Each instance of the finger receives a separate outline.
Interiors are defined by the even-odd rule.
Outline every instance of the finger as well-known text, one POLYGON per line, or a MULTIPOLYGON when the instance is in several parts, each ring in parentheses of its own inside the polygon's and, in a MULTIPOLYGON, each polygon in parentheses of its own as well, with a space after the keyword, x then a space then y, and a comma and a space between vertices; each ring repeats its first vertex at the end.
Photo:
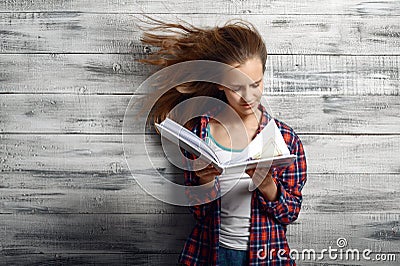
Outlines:
POLYGON ((215 166, 210 164, 211 165, 208 165, 206 169, 207 169, 216 173, 220 174, 221 173, 215 166))
POLYGON ((253 175, 252 178, 253 183, 257 186, 259 186, 263 181, 265 177, 257 175, 253 175))
POLYGON ((216 175, 220 173, 219 172, 218 170, 214 168, 212 168, 206 169, 208 168, 200 170, 199 171, 195 171, 196 175, 202 176, 214 174, 216 175))
POLYGON ((267 175, 270 170, 270 168, 258 167, 259 168, 255 168, 254 171, 257 175, 267 175))
POLYGON ((212 165, 208 164, 204 163, 205 162, 199 161, 200 162, 195 161, 194 167, 193 169, 196 174, 198 174, 207 169, 208 169, 212 168, 210 166, 212 165))
POLYGON ((253 169, 252 177, 255 178, 263 178, 268 175, 268 169, 262 168, 257 168, 253 169))
POLYGON ((254 169, 247 169, 245 172, 250 176, 252 176, 254 173, 254 169))
POLYGON ((267 170, 263 168, 253 168, 255 169, 250 169, 246 170, 246 173, 250 175, 251 176, 256 175, 254 174, 259 175, 265 175, 267 174, 267 170))

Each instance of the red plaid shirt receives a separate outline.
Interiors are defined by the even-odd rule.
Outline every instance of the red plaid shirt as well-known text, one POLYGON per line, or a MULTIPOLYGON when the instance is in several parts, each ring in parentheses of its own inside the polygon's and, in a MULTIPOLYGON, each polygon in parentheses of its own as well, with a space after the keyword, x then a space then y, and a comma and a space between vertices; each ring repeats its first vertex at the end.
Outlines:
MULTIPOLYGON (((286 238, 286 226, 296 220, 301 209, 302 197, 301 191, 306 182, 307 177, 306 168, 306 159, 301 141, 292 128, 275 118, 277 126, 280 130, 291 154, 298 155, 293 164, 283 169, 277 168, 273 169, 273 179, 277 186, 278 192, 278 200, 272 202, 265 199, 263 195, 257 188, 252 192, 251 207, 251 221, 248 256, 250 265, 296 265, 295 261, 290 258, 289 254, 290 250, 286 238)), ((187 265, 217 265, 218 259, 220 224, 221 199, 215 197, 220 194, 218 178, 208 194, 211 199, 216 199, 203 204, 190 206, 189 210, 194 216, 196 223, 185 244, 177 262, 187 265)), ((202 116, 199 123, 191 130, 204 140, 206 136, 206 128, 211 116, 215 114, 215 109, 202 116)), ((191 171, 184 170, 185 186, 199 185, 199 178, 191 171)), ((272 118, 261 104, 257 107, 262 111, 262 119, 258 129, 257 135, 272 118)), ((196 159, 194 155, 184 151, 187 158, 196 159)), ((195 199, 195 195, 187 195, 195 199)))

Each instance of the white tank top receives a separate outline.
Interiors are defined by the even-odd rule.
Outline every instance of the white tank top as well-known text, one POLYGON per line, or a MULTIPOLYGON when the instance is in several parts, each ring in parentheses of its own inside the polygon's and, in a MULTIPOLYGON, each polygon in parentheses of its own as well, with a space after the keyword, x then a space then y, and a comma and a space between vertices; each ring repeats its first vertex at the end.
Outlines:
MULTIPOLYGON (((248 250, 248 246, 250 233, 251 213, 251 202, 252 192, 248 190, 251 177, 244 172, 241 179, 237 174, 224 174, 219 176, 219 180, 221 192, 221 220, 220 241, 220 245, 224 247, 239 250, 248 250)), ((230 160, 232 156, 235 152, 239 152, 241 151, 227 148, 218 143, 210 134, 210 129, 208 124, 206 141, 215 152, 221 160, 223 162, 230 160)))

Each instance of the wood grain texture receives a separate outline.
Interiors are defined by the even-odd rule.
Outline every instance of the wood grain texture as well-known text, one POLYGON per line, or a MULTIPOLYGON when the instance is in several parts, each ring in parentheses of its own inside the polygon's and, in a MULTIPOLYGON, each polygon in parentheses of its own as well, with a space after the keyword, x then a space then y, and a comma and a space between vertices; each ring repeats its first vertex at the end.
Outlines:
MULTIPOLYGON (((244 18, 255 25, 265 40, 270 54, 290 54, 375 55, 400 55, 399 47, 400 27, 398 16, 334 15, 312 15, 308 16, 286 15, 257 15, 201 14, 179 15, 179 18, 198 26, 220 26, 231 18, 244 18)), ((129 53, 142 52, 144 47, 139 44, 140 33, 135 15, 112 13, 105 14, 93 13, 69 12, 41 13, 31 12, 11 13, 0 13, 1 38, 0 53, 129 53)), ((165 20, 171 20, 171 15, 159 15, 158 18, 165 20)))
POLYGON ((90 253, 77 252, 73 253, 60 252, 48 253, 38 253, 16 254, 10 249, 2 258, 2 263, 9 265, 106 265, 104 266, 113 265, 154 265, 167 266, 176 265, 179 253, 165 254, 156 253, 150 254, 142 254, 121 252, 99 253, 94 252, 90 253))
MULTIPOLYGON (((52 265, 56 264, 69 265, 87 264, 104 265, 169 265, 176 265, 177 260, 179 253, 163 254, 156 253, 152 254, 141 254, 119 253, 48 253, 46 254, 43 253, 39 254, 29 254, 4 256, 3 262, 8 264, 13 263, 17 265, 22 265, 29 261, 31 265, 52 265)), ((325 259, 319 260, 314 260, 300 259, 296 260, 296 264, 300 266, 306 265, 309 266, 330 266, 353 265, 368 265, 375 266, 378 262, 365 260, 359 261, 332 260, 326 259, 328 254, 324 254, 325 259)), ((397 259, 396 261, 389 261, 379 262, 379 264, 386 265, 398 265, 397 259)), ((380 252, 372 252, 369 257, 373 258, 377 255, 383 254, 380 252)), ((391 251, 398 259, 399 253, 391 251)), ((317 256, 321 256, 321 254, 317 252, 317 256)))
MULTIPOLYGON (((165 157, 158 135, 146 136, 145 146, 141 141, 143 136, 137 135, 129 135, 124 138, 125 144, 124 150, 120 135, 66 135, 36 134, 32 135, 18 134, 0 134, 0 156, 1 165, 0 171, 23 171, 33 169, 51 171, 89 171, 93 173, 107 171, 121 172, 128 170, 124 155, 126 156, 132 170, 139 174, 150 170, 165 173, 174 173, 177 171, 165 157)), ((380 136, 376 135, 300 135, 307 157, 309 173, 399 173, 400 159, 398 155, 400 142, 399 135, 380 136)))
MULTIPOLYGON (((121 133, 124 113, 130 99, 137 99, 142 95, 136 88, 156 69, 134 62, 155 48, 141 45, 138 20, 144 14, 169 21, 182 19, 199 26, 222 24, 229 19, 242 18, 250 21, 259 29, 266 43, 269 55, 265 77, 265 94, 274 115, 291 125, 300 136, 306 150, 308 169, 308 180, 303 190, 303 206, 298 220, 288 227, 287 235, 291 249, 314 248, 318 255, 323 248, 336 247, 338 237, 346 237, 349 248, 372 249, 372 254, 391 253, 396 254, 397 262, 383 262, 378 265, 397 265, 400 258, 400 158, 398 154, 400 142, 399 84, 400 50, 399 1, 287 1, 246 1, 232 0, 195 2, 191 1, 91 0, 86 1, 68 0, 0 0, 0 265, 175 265, 185 240, 195 222, 187 207, 180 207, 161 202, 144 191, 133 177, 125 160, 121 133)), ((182 172, 166 161, 157 135, 142 135, 135 125, 126 139, 135 160, 133 172, 152 179, 157 172, 169 180, 182 184, 182 172), (147 152, 140 146, 145 136, 147 152), (148 156, 152 158, 153 166, 147 163, 148 156)), ((376 261, 342 261, 325 259, 320 261, 299 260, 297 265, 377 265, 376 261)), ((155 185, 156 190, 163 188, 161 180, 155 185)))
MULTIPOLYGON (((122 134, 124 122, 132 125, 124 128, 124 133, 142 133, 146 115, 137 119, 129 115, 125 116, 125 111, 133 105, 134 113, 138 113, 142 107, 133 103, 140 100, 142 96, 138 95, 90 95, 76 93, 78 94, 5 94, 0 97, 0 132, 7 133, 34 133, 71 134, 75 133, 84 134, 122 134)), ((269 113, 291 126, 297 132, 303 134, 400 134, 400 96, 356 96, 324 95, 320 96, 308 95, 269 95, 265 94, 266 106, 269 113)))
MULTIPOLYGON (((135 54, 0 54, 0 93, 25 93, 84 94, 134 94, 145 79, 157 70, 153 67, 137 63, 135 60, 145 56, 140 47, 135 54)), ((317 55, 268 55, 264 77, 264 88, 267 95, 275 94, 334 95, 399 95, 399 80, 400 56, 347 56, 317 55)))
MULTIPOLYGON (((183 247, 184 241, 195 224, 190 214, 137 214, 133 215, 125 214, 54 214, 42 215, 33 214, 29 215, 2 215, 0 222, 2 247, 5 254, 10 253, 16 255, 45 253, 81 253, 85 254, 95 253, 164 254, 179 253, 183 247)), ((336 240, 340 237, 346 238, 349 247, 362 250, 368 248, 375 252, 398 252, 400 247, 399 228, 399 213, 374 214, 353 214, 327 213, 316 216, 302 213, 297 221, 288 226, 287 236, 290 247, 300 250, 313 247, 317 252, 330 246, 336 247, 336 240), (318 226, 318 232, 314 231, 318 226)))
POLYGON ((27 0, 21 0, 17 1, 9 0, 5 0, 0 3, 0 11, 14 11, 18 12, 29 11, 65 11, 100 12, 137 13, 166 14, 191 14, 195 13, 216 14, 245 14, 249 16, 253 14, 266 14, 270 15, 277 14, 347 14, 374 15, 397 15, 400 8, 399 2, 394 0, 386 1, 382 1, 368 2, 357 0, 342 1, 324 0, 318 2, 297 0, 267 1, 260 0, 250 1, 229 0, 215 1, 206 0, 201 2, 161 0, 156 1, 152 0, 147 1, 127 0, 123 1, 107 0, 91 0, 82 2, 77 0, 54 0, 50 1, 44 0, 35 1, 27 0))
MULTIPOLYGON (((111 173, 106 171, 102 172, 83 172, 26 170, 15 172, 2 172, 2 179, 0 183, 1 193, 0 214, 77 214, 81 213, 100 214, 155 214, 159 213, 182 214, 188 214, 188 208, 184 206, 180 207, 163 203, 144 191, 132 177, 131 172, 111 173)), ((302 213, 319 215, 323 213, 347 213, 351 216, 355 213, 385 213, 398 211, 398 196, 400 192, 400 174, 378 174, 374 173, 362 174, 332 174, 310 173, 303 191, 302 213)), ((165 174, 161 177, 179 184, 183 183, 183 176, 181 172, 165 174)))

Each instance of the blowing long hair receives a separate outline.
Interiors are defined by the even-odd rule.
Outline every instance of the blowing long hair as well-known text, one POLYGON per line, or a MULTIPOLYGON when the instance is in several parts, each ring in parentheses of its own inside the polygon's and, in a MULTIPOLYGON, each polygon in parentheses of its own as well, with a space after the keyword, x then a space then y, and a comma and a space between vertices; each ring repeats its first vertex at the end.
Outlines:
MULTIPOLYGON (((255 27, 249 22, 239 19, 234 19, 228 20, 223 26, 205 27, 197 27, 186 22, 176 23, 169 23, 145 16, 151 20, 145 23, 153 24, 153 27, 140 27, 144 32, 141 38, 141 42, 146 45, 150 46, 153 51, 148 54, 147 58, 137 59, 140 63, 150 64, 160 69, 179 63, 194 60, 211 60, 231 65, 233 64, 244 64, 248 59, 259 58, 262 63, 264 73, 267 56, 267 51, 263 39, 255 27)), ((159 123, 165 119, 169 113, 176 105, 189 98, 201 96, 207 96, 216 98, 227 103, 224 91, 218 89, 215 83, 199 81, 195 81, 182 84, 170 89, 160 96, 157 91, 149 94, 144 97, 144 108, 151 109, 147 123, 159 123), (155 97, 159 97, 154 106, 148 106, 149 103, 154 101, 155 97)), ((195 119, 192 119, 185 124, 186 128, 191 128, 195 124, 195 119)))

